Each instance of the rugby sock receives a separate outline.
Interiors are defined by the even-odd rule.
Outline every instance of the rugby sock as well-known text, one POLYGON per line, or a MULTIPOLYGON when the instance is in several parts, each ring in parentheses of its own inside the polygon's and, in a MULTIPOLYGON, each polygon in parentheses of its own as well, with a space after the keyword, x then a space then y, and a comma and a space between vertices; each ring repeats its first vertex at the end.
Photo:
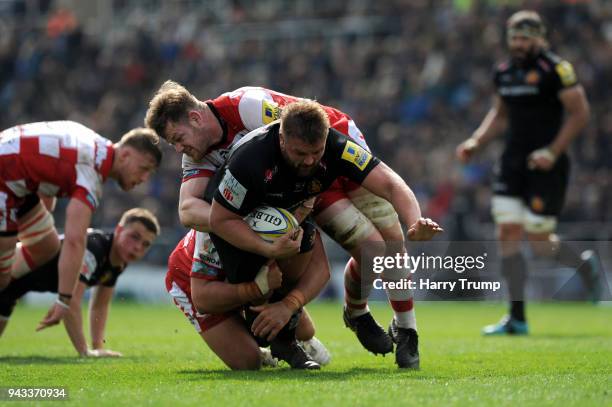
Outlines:
MULTIPOLYGON (((398 327, 417 329, 416 324, 416 320, 412 290, 407 288, 403 289, 387 289, 386 290, 388 298, 394 313, 394 318, 398 327)), ((408 269, 395 269, 393 270, 387 270, 383 275, 383 280, 391 282, 400 282, 408 280, 410 276, 408 269)))
POLYGON ((367 304, 367 300, 371 291, 372 285, 363 283, 357 261, 353 257, 346 263, 344 274, 345 296, 345 300, 347 312, 350 318, 354 318, 370 312, 369 308, 367 304))
POLYGON ((525 321, 525 314, 524 289, 527 277, 526 262, 521 252, 507 257, 502 257, 501 264, 501 273, 507 281, 510 301, 510 316, 519 321, 525 321))

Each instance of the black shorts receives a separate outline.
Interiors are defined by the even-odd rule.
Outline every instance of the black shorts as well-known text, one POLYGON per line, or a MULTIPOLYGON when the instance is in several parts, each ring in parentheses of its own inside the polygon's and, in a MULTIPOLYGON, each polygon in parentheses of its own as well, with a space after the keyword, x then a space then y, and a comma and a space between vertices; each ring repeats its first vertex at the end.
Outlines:
MULTIPOLYGON (((224 240, 214 233, 210 233, 211 239, 219 255, 228 282, 234 284, 253 281, 259 270, 269 260, 261 256, 238 248, 224 240)), ((316 233, 316 227, 313 219, 309 217, 300 224, 304 231, 300 249, 300 253, 305 253, 313 249, 316 233)))
POLYGON ((51 260, 51 261, 16 280, 12 280, 8 286, 4 290, 0 291, 0 316, 7 318, 12 314, 13 309, 17 302, 22 296, 31 291, 40 292, 57 292, 58 284, 58 279, 57 266, 58 256, 51 260))
POLYGON ((551 171, 528 170, 527 165, 527 154, 506 150, 503 154, 501 160, 495 170, 495 178, 493 186, 493 195, 510 196, 520 198, 532 213, 547 216, 559 216, 563 207, 570 173, 570 164, 568 156, 564 154, 559 157, 551 171))

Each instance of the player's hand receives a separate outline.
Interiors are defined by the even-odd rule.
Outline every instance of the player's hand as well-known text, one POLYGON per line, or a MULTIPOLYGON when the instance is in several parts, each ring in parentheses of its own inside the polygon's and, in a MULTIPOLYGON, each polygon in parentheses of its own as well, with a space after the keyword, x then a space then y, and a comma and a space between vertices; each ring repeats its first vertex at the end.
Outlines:
POLYGON ((266 304, 258 306, 250 306, 251 310, 259 313, 252 325, 251 329, 254 334, 269 341, 273 340, 281 329, 288 323, 293 313, 283 302, 274 302, 276 303, 266 304))
POLYGON ((410 227, 407 234, 410 241, 424 241, 432 239, 435 235, 444 231, 436 222, 428 218, 421 218, 412 225, 410 227))
POLYGON ((51 307, 43 320, 37 325, 36 331, 40 331, 44 329, 58 324, 65 316, 69 312, 69 308, 65 306, 59 305, 56 301, 51 307))
POLYGON ((476 139, 472 138, 469 138, 457 146, 456 151, 456 156, 459 161, 463 163, 467 163, 474 155, 480 147, 480 143, 476 139))
POLYGON ((528 169, 532 170, 549 171, 554 165, 556 161, 556 156, 550 148, 541 148, 530 153, 527 159, 527 163, 528 169))
POLYGON ((88 349, 85 355, 83 355, 83 356, 95 358, 106 358, 123 357, 122 353, 119 352, 106 349, 88 349))
POLYGON ((303 236, 303 230, 301 227, 294 233, 288 233, 280 237, 271 243, 267 257, 273 259, 280 259, 290 257, 298 254, 303 236))
POLYGON ((309 215, 310 215, 314 207, 316 199, 316 197, 313 197, 305 201, 297 208, 293 211, 293 214, 300 224, 309 215))
POLYGON ((267 295, 269 292, 280 287, 282 283, 282 273, 279 268, 275 261, 273 261, 261 267, 260 271, 259 271, 254 280, 257 285, 263 296, 267 295))

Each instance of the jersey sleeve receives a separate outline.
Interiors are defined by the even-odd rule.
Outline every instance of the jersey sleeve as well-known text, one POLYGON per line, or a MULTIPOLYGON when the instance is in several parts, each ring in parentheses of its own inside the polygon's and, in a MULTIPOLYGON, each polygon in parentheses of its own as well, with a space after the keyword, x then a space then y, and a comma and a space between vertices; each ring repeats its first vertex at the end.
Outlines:
POLYGON ((557 91, 560 91, 564 89, 569 88, 578 84, 578 80, 573 67, 571 63, 565 60, 561 60, 555 64, 554 69, 554 84, 557 91))
POLYGON ((247 130, 251 131, 268 124, 275 120, 279 119, 281 110, 279 106, 273 99, 271 95, 262 88, 253 88, 245 91, 242 95, 238 104, 238 109, 241 120, 247 130))
POLYGON ((213 176, 217 170, 215 166, 207 160, 205 158, 199 161, 195 161, 185 154, 183 154, 182 159, 182 182, 185 182, 191 179, 205 177, 209 178, 213 176))
POLYGON ((71 198, 75 198, 80 200, 89 206, 94 211, 96 210, 100 203, 102 192, 102 180, 99 173, 91 166, 82 164, 76 164, 76 185, 71 195, 71 198))
POLYGON ((212 242, 208 233, 196 232, 196 238, 192 262, 192 267, 190 271, 190 277, 212 281, 221 281, 225 279, 220 260, 217 250, 212 242))
POLYGON ((338 176, 344 176, 360 185, 367 176, 380 162, 378 158, 374 156, 368 151, 355 142, 343 136, 338 132, 332 129, 329 136, 333 138, 331 145, 332 158, 336 163, 338 170, 338 176))

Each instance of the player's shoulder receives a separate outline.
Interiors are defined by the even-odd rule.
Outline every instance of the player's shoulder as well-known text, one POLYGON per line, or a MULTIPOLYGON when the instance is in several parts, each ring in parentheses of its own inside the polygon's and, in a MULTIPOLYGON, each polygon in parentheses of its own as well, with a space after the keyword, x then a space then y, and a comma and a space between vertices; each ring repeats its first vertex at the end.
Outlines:
POLYGON ((553 75, 557 75, 564 87, 568 87, 574 85, 578 82, 577 77, 575 73, 574 68, 570 62, 560 56, 549 50, 544 50, 539 56, 537 61, 540 66, 548 68, 548 71, 553 75))
POLYGON ((271 152, 275 150, 274 145, 280 124, 277 121, 267 125, 256 129, 243 136, 232 148, 230 154, 230 158, 237 159, 237 157, 246 158, 245 155, 250 155, 251 161, 254 157, 261 158, 266 156, 271 152))
POLYGON ((104 231, 100 229, 92 228, 87 228, 87 240, 88 246, 97 246, 101 247, 110 245, 112 241, 113 237, 113 233, 104 231))

